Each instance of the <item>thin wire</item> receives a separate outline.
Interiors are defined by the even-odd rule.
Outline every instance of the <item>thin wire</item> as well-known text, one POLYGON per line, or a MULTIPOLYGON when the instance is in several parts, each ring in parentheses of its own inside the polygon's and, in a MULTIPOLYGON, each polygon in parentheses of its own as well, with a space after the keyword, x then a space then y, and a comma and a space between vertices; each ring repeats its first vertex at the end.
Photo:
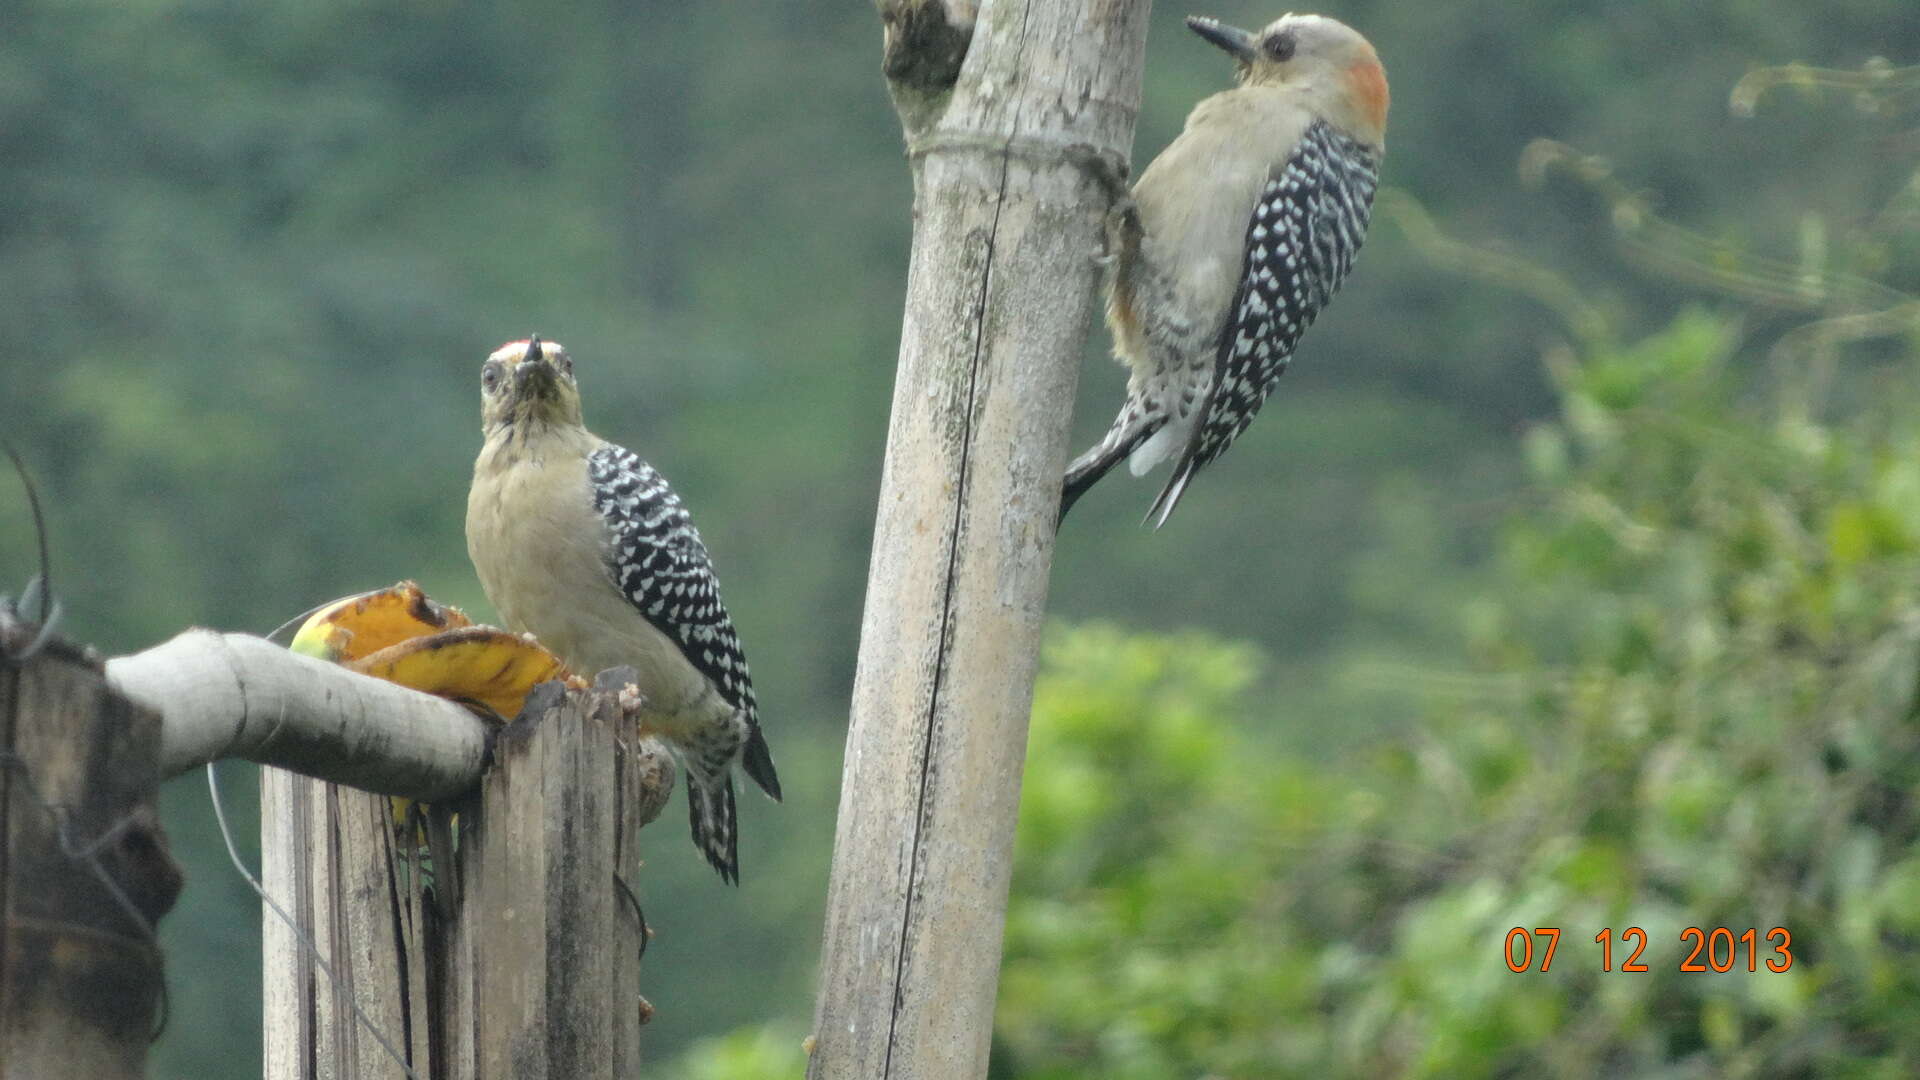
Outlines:
POLYGON ((374 589, 347 597, 322 602, 292 617, 265 635, 265 640, 270 642, 289 629, 301 623, 322 609, 339 604, 347 603, 369 597, 384 590, 374 589))
MULTIPOLYGON (((331 966, 321 954, 316 943, 288 912, 269 895, 263 884, 244 864, 225 815, 214 762, 206 764, 210 797, 219 830, 233 866, 250 887, 295 936, 302 948, 335 988, 343 993, 354 1015, 387 1054, 411 1080, 418 1080, 418 1076, 388 1038, 366 1013, 354 994, 342 986, 331 966)), ((342 601, 331 600, 317 604, 285 621, 265 636, 265 640, 271 641, 321 610, 342 601)), ((373 595, 380 590, 369 590, 345 599, 351 601, 373 595)))
POLYGON ((41 605, 41 624, 49 623, 48 615, 52 609, 52 595, 50 572, 50 553, 43 513, 36 489, 20 456, 9 441, 0 437, 0 446, 12 462, 26 492, 36 531, 40 563, 41 605))
MULTIPOLYGON (((64 808, 53 804, 42 795, 34 778, 30 764, 26 759, 10 751, 0 750, 0 766, 9 766, 14 769, 28 796, 55 824, 57 837, 62 853, 72 861, 84 864, 133 922, 153 952, 157 965, 164 967, 164 953, 159 949, 156 930, 145 914, 99 861, 97 852, 117 840, 135 824, 140 814, 138 809, 128 812, 95 840, 83 845, 73 844, 69 818, 64 808)), ((157 1041, 166 1028, 170 1009, 168 988, 163 974, 159 981, 156 1006, 157 1016, 149 1041, 157 1041)))
POLYGON ((35 781, 29 762, 11 751, 0 751, 0 765, 12 766, 30 799, 53 821, 61 853, 71 861, 85 865, 134 923, 147 943, 152 944, 157 940, 153 924, 98 860, 97 851, 116 840, 135 823, 138 811, 132 811, 115 822, 96 840, 80 845, 74 844, 70 819, 65 808, 46 800, 35 781))
POLYGON ((41 599, 43 619, 39 624, 33 637, 26 645, 17 651, 7 652, 3 649, 8 660, 17 666, 23 665, 36 656, 52 638, 63 611, 61 602, 41 587, 41 578, 37 576, 29 581, 22 594, 21 606, 25 606, 28 595, 38 595, 41 599))
MULTIPOLYGON (((25 606, 30 594, 39 600, 40 615, 36 634, 24 647, 16 651, 0 647, 0 654, 15 665, 23 665, 40 651, 51 638, 62 612, 62 607, 52 590, 50 582, 51 562, 45 519, 35 486, 24 463, 10 442, 0 437, 0 447, 11 461, 26 492, 33 520, 38 547, 40 574, 29 581, 22 593, 20 606, 13 609, 17 613, 25 606)), ((0 608, 8 602, 0 599, 0 608)))
POLYGON ((419 1080, 418 1075, 363 1009, 354 994, 344 988, 313 940, 298 924, 296 920, 271 897, 260 880, 247 868, 239 854, 224 812, 214 763, 209 762, 206 767, 210 796, 219 829, 232 863, 236 870, 263 901, 296 937, 305 951, 336 989, 344 993, 348 1004, 355 1016, 386 1053, 404 1072, 410 1080, 419 1080))

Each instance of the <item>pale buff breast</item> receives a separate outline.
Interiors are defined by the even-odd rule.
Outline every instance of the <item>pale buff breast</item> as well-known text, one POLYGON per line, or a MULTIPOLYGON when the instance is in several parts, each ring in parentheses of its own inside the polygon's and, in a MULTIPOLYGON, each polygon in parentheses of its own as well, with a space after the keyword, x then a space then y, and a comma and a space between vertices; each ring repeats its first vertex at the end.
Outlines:
POLYGON ((1269 174, 1303 134, 1310 119, 1297 92, 1285 88, 1243 87, 1213 95, 1197 104, 1180 135, 1148 166, 1133 191, 1153 261, 1158 265, 1180 268, 1174 285, 1179 310, 1214 314, 1213 324, 1193 329, 1205 341, 1219 333, 1242 275, 1242 257, 1249 221, 1269 174), (1206 199, 1194 199, 1192 177, 1205 177, 1206 199))
POLYGON ((658 630, 616 589, 606 563, 610 533, 591 503, 584 454, 558 454, 549 459, 513 453, 510 447, 489 444, 478 460, 468 508, 467 535, 469 554, 486 594, 510 630, 532 633, 584 678, 620 664, 634 667, 647 704, 643 721, 667 735, 732 711, 672 642, 658 630))

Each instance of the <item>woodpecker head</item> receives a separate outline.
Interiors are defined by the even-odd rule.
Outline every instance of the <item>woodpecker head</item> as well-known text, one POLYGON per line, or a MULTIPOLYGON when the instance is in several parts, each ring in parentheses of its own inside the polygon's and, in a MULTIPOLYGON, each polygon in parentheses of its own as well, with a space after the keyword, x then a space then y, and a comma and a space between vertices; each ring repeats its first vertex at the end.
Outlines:
POLYGON ((1186 21, 1191 30, 1235 58, 1238 83, 1250 87, 1296 88, 1312 96, 1329 119, 1376 144, 1382 143, 1389 99, 1384 70, 1372 45, 1361 34, 1335 19, 1318 15, 1289 13, 1256 32, 1237 29, 1210 17, 1189 16, 1186 21))
POLYGON ((490 434, 501 428, 517 428, 536 422, 569 425, 581 424, 581 406, 570 357, 559 343, 541 341, 535 334, 525 341, 511 342, 494 351, 481 368, 483 428, 490 434))

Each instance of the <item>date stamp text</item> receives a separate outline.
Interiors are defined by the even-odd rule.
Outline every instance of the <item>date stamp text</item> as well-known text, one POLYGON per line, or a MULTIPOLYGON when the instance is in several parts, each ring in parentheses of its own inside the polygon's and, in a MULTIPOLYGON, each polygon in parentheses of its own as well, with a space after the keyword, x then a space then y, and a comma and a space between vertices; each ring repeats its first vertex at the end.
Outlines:
MULTIPOLYGON (((1755 927, 1739 931, 1725 927, 1706 928, 1689 926, 1680 931, 1675 970, 1682 973, 1727 973, 1735 971, 1784 973, 1793 966, 1792 935, 1784 926, 1762 931, 1755 927)), ((1514 927, 1507 933, 1504 944, 1505 962, 1511 973, 1550 972, 1560 942, 1561 927, 1514 927)), ((1607 926, 1593 936, 1600 971, 1636 973, 1651 971, 1646 955, 1649 943, 1647 932, 1636 925, 1617 931, 1607 926)))

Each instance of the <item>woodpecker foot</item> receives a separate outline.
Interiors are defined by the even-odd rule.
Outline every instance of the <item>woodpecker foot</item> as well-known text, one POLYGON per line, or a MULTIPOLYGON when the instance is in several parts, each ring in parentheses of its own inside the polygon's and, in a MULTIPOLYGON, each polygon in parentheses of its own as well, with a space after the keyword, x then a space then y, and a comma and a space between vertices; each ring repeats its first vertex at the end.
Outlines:
POLYGON ((1103 247, 1093 258, 1096 265, 1104 269, 1112 269, 1124 253, 1137 244, 1140 231, 1137 206, 1130 194, 1121 194, 1110 206, 1103 220, 1103 247))
POLYGON ((1075 143, 1064 148, 1066 158, 1085 170, 1105 191, 1110 199, 1117 201, 1128 197, 1130 193, 1130 166, 1124 157, 1109 151, 1102 150, 1086 143, 1075 143))

